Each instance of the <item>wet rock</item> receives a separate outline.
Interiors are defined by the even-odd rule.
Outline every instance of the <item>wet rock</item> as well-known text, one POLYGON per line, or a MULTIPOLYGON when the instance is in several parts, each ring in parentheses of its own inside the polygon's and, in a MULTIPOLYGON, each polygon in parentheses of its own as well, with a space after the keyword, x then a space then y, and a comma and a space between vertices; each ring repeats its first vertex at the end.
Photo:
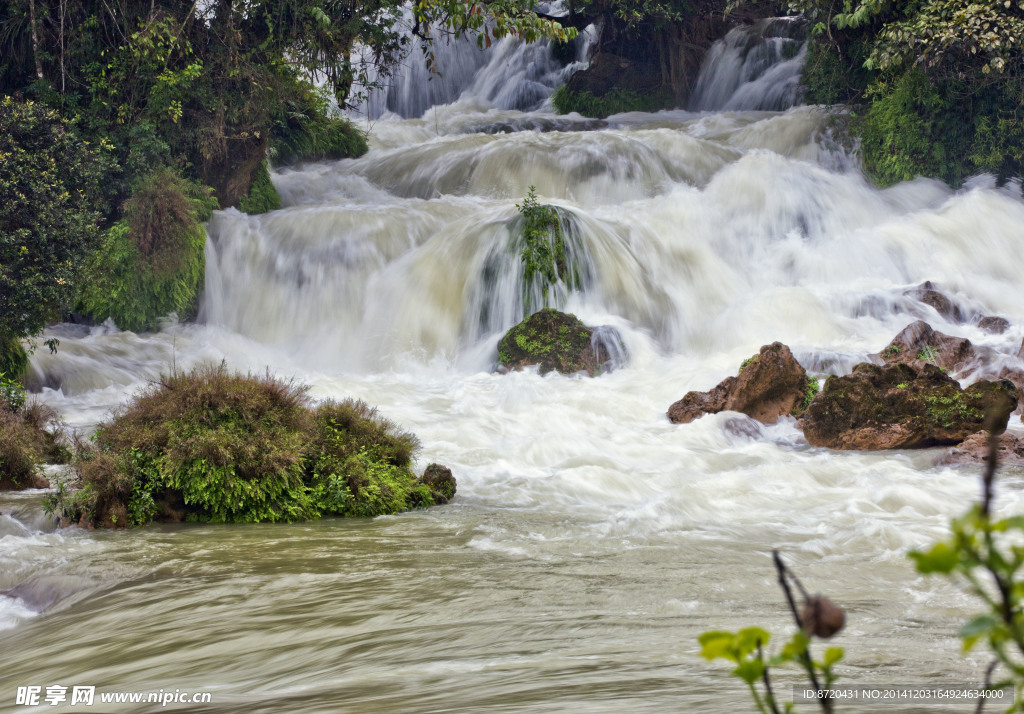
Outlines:
POLYGON ((659 68, 652 62, 642 62, 635 59, 603 51, 594 55, 587 69, 575 72, 569 79, 566 85, 567 90, 573 92, 589 92, 598 98, 616 89, 623 89, 643 94, 656 91, 661 85, 662 79, 659 68))
MULTIPOLYGON (((552 371, 568 374, 584 372, 592 376, 601 373, 603 364, 612 358, 602 346, 602 340, 593 340, 596 330, 585 325, 573 315, 548 308, 539 311, 509 330, 498 343, 499 366, 507 370, 518 370, 531 365, 538 365, 542 374, 552 371)), ((607 339, 608 328, 601 333, 607 339)))
POLYGON ((436 504, 444 504, 449 502, 454 496, 456 492, 456 480, 449 468, 436 463, 431 463, 426 468, 420 480, 429 487, 436 504))
MULTIPOLYGON (((989 451, 989 437, 987 432, 980 432, 972 435, 938 460, 936 465, 971 465, 982 464, 988 461, 989 451)), ((1008 466, 1024 466, 1024 440, 1012 434, 1005 432, 997 437, 998 446, 997 451, 998 464, 1008 466)))
POLYGON ((874 450, 900 448, 918 448, 958 444, 984 427, 987 414, 1003 429, 1017 403, 1019 390, 1010 381, 979 381, 965 389, 934 364, 926 363, 919 369, 905 363, 896 363, 883 366, 863 363, 856 366, 850 375, 828 378, 822 391, 810 404, 802 420, 804 433, 810 445, 849 450, 874 450))
POLYGON ((983 357, 979 350, 966 338, 950 336, 935 330, 925 322, 919 320, 907 326, 877 356, 886 364, 903 363, 919 369, 926 364, 932 364, 954 373, 962 373, 982 362, 983 357))
POLYGON ((933 308, 942 316, 949 320, 960 323, 964 322, 965 313, 959 306, 943 293, 929 280, 920 285, 904 292, 904 295, 911 297, 933 308))
POLYGON ((745 361, 736 377, 729 377, 708 392, 690 392, 669 407, 668 416, 673 423, 688 423, 706 414, 729 410, 743 413, 765 424, 775 424, 781 416, 788 414, 799 415, 805 409, 810 381, 803 367, 796 361, 788 347, 778 342, 761 347, 760 353, 745 361))
POLYGON ((723 427, 726 432, 734 436, 747 440, 757 440, 763 437, 764 433, 761 423, 747 416, 733 417, 725 420, 723 427))
POLYGON ((997 316, 984 316, 979 319, 977 324, 979 328, 993 334, 1003 334, 1010 328, 1010 322, 1005 318, 997 316))

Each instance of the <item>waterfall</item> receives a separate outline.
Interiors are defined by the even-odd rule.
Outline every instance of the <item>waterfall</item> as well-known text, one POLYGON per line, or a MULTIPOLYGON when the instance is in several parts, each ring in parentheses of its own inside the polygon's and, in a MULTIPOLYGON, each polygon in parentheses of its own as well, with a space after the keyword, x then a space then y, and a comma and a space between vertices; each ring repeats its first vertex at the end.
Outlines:
POLYGON ((693 111, 738 110, 784 110, 798 103, 801 97, 800 77, 806 52, 805 29, 804 21, 798 17, 765 18, 750 26, 733 28, 724 37, 713 44, 702 65, 688 108, 693 111))
MULTIPOLYGON (((546 41, 525 44, 512 37, 501 38, 488 47, 480 47, 475 34, 457 38, 441 37, 426 52, 417 38, 408 35, 410 51, 394 74, 383 81, 384 86, 370 93, 367 103, 358 111, 373 120, 389 112, 404 118, 420 118, 431 107, 459 102, 502 110, 532 111, 542 108, 550 96, 573 72, 585 66, 595 38, 595 31, 591 26, 574 41, 575 61, 566 66, 554 57, 550 43, 546 41), (428 52, 430 56, 432 69, 428 68, 428 52)), ((545 5, 541 10, 558 11, 558 6, 545 5)))
MULTIPOLYGON (((935 464, 939 452, 833 452, 810 447, 791 417, 767 427, 736 413, 713 414, 686 425, 670 424, 664 411, 688 391, 711 389, 763 345, 782 340, 814 377, 848 372, 917 318, 991 350, 1000 366, 1021 369, 1024 198, 1019 185, 978 176, 960 191, 925 178, 878 190, 832 137, 828 110, 793 104, 802 49, 792 21, 772 21, 760 29, 735 30, 709 53, 694 111, 627 114, 599 122, 550 115, 541 95, 558 81, 545 49, 497 42, 433 97, 427 79, 381 98, 367 156, 273 171, 284 208, 257 216, 217 210, 208 224, 205 285, 199 321, 139 335, 107 326, 52 326, 41 338, 59 337, 59 352, 35 351, 29 381, 72 427, 86 434, 126 399, 170 370, 223 362, 230 371, 273 374, 309 386, 311 400, 361 398, 423 443, 416 467, 443 462, 458 478, 458 495, 449 505, 387 517, 257 526, 180 524, 120 532, 52 528, 41 520, 42 492, 0 494, 0 626, 11 653, 4 674, 15 685, 98 684, 118 690, 214 691, 213 711, 480 711, 518 703, 523 709, 737 712, 750 704, 725 667, 709 667, 698 655, 698 633, 761 624, 780 634, 793 632, 766 553, 781 548, 808 587, 856 610, 856 633, 842 666, 890 682, 984 680, 986 658, 963 659, 951 623, 968 621, 978 606, 950 584, 917 576, 905 554, 948 536, 948 525, 979 493, 975 475, 935 464), (593 377, 494 371, 500 336, 536 304, 555 305, 597 329, 592 340, 618 369, 593 377), (531 189, 560 215, 571 276, 553 286, 524 285, 517 208, 531 189), (1012 326, 1002 335, 957 322, 905 293, 931 279, 969 315, 1002 315, 1012 326)), ((999 492, 998 518, 1024 513, 1020 474, 1010 471, 999 492)))

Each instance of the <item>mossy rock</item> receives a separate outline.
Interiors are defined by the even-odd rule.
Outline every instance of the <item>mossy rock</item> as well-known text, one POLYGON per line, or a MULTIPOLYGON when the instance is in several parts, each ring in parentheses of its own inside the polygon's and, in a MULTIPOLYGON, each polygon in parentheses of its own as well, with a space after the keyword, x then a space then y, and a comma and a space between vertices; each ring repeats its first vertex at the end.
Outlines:
POLYGON ((820 393, 812 399, 802 420, 803 431, 811 445, 837 449, 870 450, 954 445, 988 426, 1004 429, 1010 414, 1016 407, 1019 396, 1017 388, 1007 380, 979 381, 964 389, 941 369, 933 364, 925 364, 919 369, 901 362, 882 366, 863 363, 856 366, 850 375, 829 377, 820 393))
POLYGON ((535 313, 508 331, 498 343, 499 365, 507 370, 519 370, 526 366, 537 365, 542 374, 552 371, 568 374, 583 372, 592 376, 601 373, 602 357, 591 343, 595 330, 583 324, 575 315, 563 313, 551 308, 545 308, 535 313))
POLYGON ((277 192, 272 182, 267 161, 263 161, 255 174, 253 181, 248 194, 239 200, 238 207, 242 212, 252 215, 259 215, 274 210, 279 210, 282 206, 280 196, 277 192))

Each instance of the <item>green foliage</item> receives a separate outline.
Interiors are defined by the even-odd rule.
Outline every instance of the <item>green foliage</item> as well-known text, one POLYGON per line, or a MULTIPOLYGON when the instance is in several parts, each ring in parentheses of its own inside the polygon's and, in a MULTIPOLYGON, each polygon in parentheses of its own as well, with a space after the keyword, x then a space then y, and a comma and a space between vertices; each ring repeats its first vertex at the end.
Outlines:
POLYGON ((937 356, 937 354, 931 346, 927 345, 921 348, 915 358, 922 361, 934 362, 937 356))
POLYGON ((0 338, 0 372, 6 375, 9 379, 20 380, 28 370, 28 354, 19 339, 10 337, 5 339, 0 338))
MULTIPOLYGON (((78 138, 73 124, 64 121, 54 112, 32 102, 19 102, 5 96, 0 102, 0 194, 4 197, 0 204, 0 342, 8 346, 11 340, 36 334, 49 322, 58 319, 72 304, 83 259, 98 240, 97 215, 92 206, 92 198, 99 193, 99 180, 104 171, 106 146, 101 145, 95 150, 78 138)), ((7 363, 2 370, 11 373, 17 372, 7 363)))
POLYGON ((807 88, 806 103, 831 105, 859 98, 870 83, 875 73, 863 67, 867 54, 865 34, 844 33, 843 42, 833 41, 822 35, 811 38, 802 73, 802 82, 807 88))
MULTIPOLYGON (((702 656, 709 661, 721 658, 736 664, 731 673, 747 685, 758 711, 764 714, 779 711, 774 692, 766 686, 759 688, 758 683, 769 681, 770 668, 793 662, 797 662, 814 674, 823 688, 829 689, 837 678, 832 668, 844 657, 844 649, 837 647, 830 647, 825 650, 820 661, 811 659, 809 652, 811 638, 802 631, 795 632, 776 655, 766 657, 765 652, 771 637, 769 632, 759 627, 748 627, 734 633, 727 631, 710 631, 702 633, 698 638, 702 656)), ((792 703, 786 703, 786 711, 792 711, 792 703)))
POLYGON ((954 126, 956 118, 948 99, 921 71, 911 71, 889 82, 878 82, 871 89, 872 102, 863 123, 862 131, 864 164, 870 175, 883 187, 920 176, 936 176, 958 185, 964 178, 964 169, 959 159, 967 153, 962 141, 963 128, 954 126))
POLYGON ((515 205, 520 214, 520 251, 523 267, 522 299, 524 312, 528 315, 539 309, 549 300, 552 289, 560 282, 570 290, 578 287, 580 282, 579 272, 567 254, 566 235, 557 207, 538 203, 534 185, 530 187, 523 203, 515 205), (534 304, 540 294, 540 304, 534 304))
POLYGON ((802 408, 805 409, 809 406, 814 397, 820 392, 820 388, 818 379, 807 376, 806 381, 804 395, 804 399, 802 403, 802 408))
POLYGON ((213 522, 292 521, 330 515, 375 516, 434 504, 430 489, 411 472, 411 461, 419 445, 415 437, 398 429, 361 402, 329 402, 310 410, 304 388, 266 376, 260 378, 231 375, 222 367, 170 375, 143 392, 97 429, 92 448, 81 451, 76 464, 83 485, 90 488, 88 501, 54 501, 53 508, 68 522, 80 522, 85 512, 89 521, 113 527, 131 527, 144 524, 162 513, 166 502, 179 498, 189 519, 213 522))
POLYGON ((602 118, 615 114, 634 111, 643 112, 654 112, 671 107, 674 103, 671 94, 666 91, 644 94, 628 90, 614 89, 603 96, 596 96, 588 91, 570 91, 563 85, 554 92, 551 99, 556 112, 561 115, 575 112, 587 117, 602 118))
MULTIPOLYGON (((546 18, 541 18, 534 14, 535 4, 521 0, 491 0, 487 2, 467 2, 463 0, 417 0, 412 4, 416 24, 415 31, 425 34, 432 27, 457 37, 466 34, 476 34, 479 47, 490 47, 493 41, 508 36, 515 36, 528 44, 545 38, 554 41, 567 41, 576 37, 577 30, 546 18)), ((428 65, 433 66, 432 52, 428 57, 428 65)))
POLYGON ((65 445, 64 427, 54 410, 35 401, 26 402, 23 392, 18 393, 17 388, 0 378, 0 490, 19 489, 32 486, 37 467, 41 462, 64 463, 67 459, 68 451, 65 445))
POLYGON ((326 514, 349 516, 376 516, 434 504, 429 488, 417 480, 411 470, 411 461, 420 444, 415 436, 400 430, 391 422, 378 416, 375 410, 360 401, 345 401, 340 403, 326 402, 314 411, 314 435, 310 456, 311 484, 321 511, 326 514))
POLYGON ((739 368, 738 373, 742 373, 746 368, 753 364, 756 364, 759 360, 759 354, 743 360, 739 368))
POLYGON ((0 410, 5 410, 16 413, 20 411, 26 400, 26 394, 19 378, 8 378, 4 372, 0 372, 0 410))
POLYGON ((125 217, 109 228, 99 249, 90 258, 87 272, 88 278, 81 295, 82 310, 101 322, 110 316, 121 329, 140 331, 157 327, 159 319, 173 312, 183 319, 194 314, 198 292, 202 286, 205 263, 205 231, 200 221, 209 217, 212 207, 208 193, 197 185, 180 178, 168 169, 160 169, 142 180, 124 207, 125 217))
POLYGON ((281 199, 274 186, 270 177, 268 164, 265 159, 260 164, 255 178, 252 183, 249 193, 239 201, 239 210, 252 215, 257 215, 281 208, 281 199))
POLYGON ((276 165, 287 165, 305 162, 354 158, 365 154, 368 149, 364 134, 345 118, 332 116, 329 101, 322 93, 298 85, 295 91, 296 97, 286 101, 287 111, 283 117, 277 121, 271 133, 270 156, 276 165))
POLYGON ((1024 517, 1018 516, 995 520, 988 514, 988 501, 984 500, 962 516, 952 521, 950 538, 932 545, 929 549, 910 553, 918 573, 943 575, 963 584, 984 606, 984 611, 969 620, 959 631, 965 653, 981 642, 987 643, 995 658, 1009 674, 1010 681, 995 683, 994 689, 1013 683, 1016 701, 1010 711, 1024 711, 1021 689, 1024 680, 1024 587, 1021 569, 1024 564, 1024 549, 1020 544, 1020 536, 1024 529, 1024 517))

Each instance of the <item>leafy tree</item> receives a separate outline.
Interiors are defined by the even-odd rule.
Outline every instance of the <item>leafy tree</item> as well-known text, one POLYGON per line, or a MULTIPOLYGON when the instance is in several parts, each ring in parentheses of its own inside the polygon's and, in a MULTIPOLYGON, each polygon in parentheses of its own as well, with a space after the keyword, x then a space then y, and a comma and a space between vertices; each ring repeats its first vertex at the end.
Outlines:
POLYGON ((5 96, 0 102, 0 195, 5 196, 0 206, 0 341, 32 336, 70 307, 74 298, 79 266, 98 240, 97 213, 93 208, 93 199, 99 192, 98 182, 107 168, 106 155, 110 148, 102 143, 94 149, 79 139, 72 125, 38 103, 20 102, 5 96))

